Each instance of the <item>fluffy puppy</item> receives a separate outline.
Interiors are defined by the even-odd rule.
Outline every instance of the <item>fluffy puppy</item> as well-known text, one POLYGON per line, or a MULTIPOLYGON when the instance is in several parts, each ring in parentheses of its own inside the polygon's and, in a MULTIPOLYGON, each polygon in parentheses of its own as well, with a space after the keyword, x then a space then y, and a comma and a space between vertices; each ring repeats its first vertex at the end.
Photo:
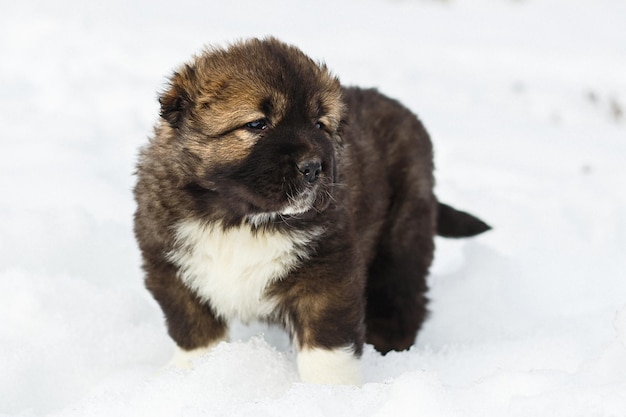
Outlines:
POLYGON ((210 49, 198 55, 172 75, 168 89, 160 96, 161 112, 153 137, 141 151, 137 168, 135 232, 142 253, 146 285, 163 310, 170 335, 180 348, 174 361, 183 367, 188 359, 226 338, 229 320, 262 320, 286 327, 298 352, 297 365, 304 382, 360 384, 359 360, 365 341, 381 352, 410 348, 427 313, 426 277, 433 254, 435 232, 451 237, 470 236, 487 230, 489 226, 472 216, 438 203, 433 193, 433 159, 430 138, 417 117, 399 103, 375 91, 343 87, 330 72, 297 49, 271 38, 237 43, 225 49, 210 49))

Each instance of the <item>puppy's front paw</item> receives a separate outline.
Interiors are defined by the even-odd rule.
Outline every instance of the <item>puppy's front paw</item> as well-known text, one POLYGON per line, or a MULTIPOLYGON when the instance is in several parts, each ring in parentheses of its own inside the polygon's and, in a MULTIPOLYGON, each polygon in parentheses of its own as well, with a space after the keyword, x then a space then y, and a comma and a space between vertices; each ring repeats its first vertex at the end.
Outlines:
POLYGON ((362 385, 362 377, 360 359, 354 354, 354 347, 348 347, 332 349, 316 348, 305 348, 299 351, 297 360, 298 368, 302 382, 309 383, 323 384, 354 385, 358 386, 362 385))
POLYGON ((189 370, 193 368, 193 361, 198 358, 209 352, 215 345, 213 343, 212 345, 191 350, 185 350, 177 346, 176 346, 174 354, 172 358, 169 362, 156 372, 156 375, 160 375, 169 370, 176 369, 185 370, 189 370))

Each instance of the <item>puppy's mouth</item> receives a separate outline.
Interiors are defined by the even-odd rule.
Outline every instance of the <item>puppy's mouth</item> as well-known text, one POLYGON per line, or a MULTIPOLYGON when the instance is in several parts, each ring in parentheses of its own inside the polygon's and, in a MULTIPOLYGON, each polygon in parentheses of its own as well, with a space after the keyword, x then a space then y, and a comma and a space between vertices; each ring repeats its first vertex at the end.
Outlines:
POLYGON ((317 193, 315 188, 307 188, 295 196, 288 195, 288 202, 286 206, 278 213, 284 216, 296 217, 305 213, 313 209, 317 198, 317 193))
POLYGON ((311 187, 307 187, 297 193, 287 193, 287 202, 281 207, 275 211, 255 213, 246 216, 247 221, 257 226, 270 223, 279 222, 287 222, 291 220, 306 220, 311 218, 322 212, 328 207, 330 200, 329 193, 321 185, 316 185, 311 187))

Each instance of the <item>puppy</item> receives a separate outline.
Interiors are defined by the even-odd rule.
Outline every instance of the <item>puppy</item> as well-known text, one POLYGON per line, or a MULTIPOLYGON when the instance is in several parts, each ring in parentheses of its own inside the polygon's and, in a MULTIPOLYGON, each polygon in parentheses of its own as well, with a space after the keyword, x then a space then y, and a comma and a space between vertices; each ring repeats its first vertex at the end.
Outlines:
POLYGON ((483 221, 438 202, 433 193, 433 159, 430 138, 417 117, 399 103, 375 91, 343 87, 324 65, 318 64, 297 49, 272 38, 240 42, 225 49, 208 49, 175 72, 160 99, 161 111, 153 138, 141 151, 137 167, 135 233, 142 253, 146 285, 163 310, 169 332, 179 349, 174 361, 181 366, 227 337, 228 323, 234 319, 274 322, 287 329, 298 352, 297 363, 302 382, 356 384, 361 383, 359 360, 365 341, 382 353, 410 348, 427 313, 426 277, 433 255, 435 233, 453 237, 473 236, 490 229, 483 221))

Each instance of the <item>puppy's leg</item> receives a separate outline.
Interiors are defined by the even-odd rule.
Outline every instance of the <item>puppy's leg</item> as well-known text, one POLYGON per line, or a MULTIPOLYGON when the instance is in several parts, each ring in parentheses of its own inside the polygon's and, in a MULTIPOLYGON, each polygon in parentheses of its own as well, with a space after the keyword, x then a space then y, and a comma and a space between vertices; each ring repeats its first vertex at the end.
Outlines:
MULTIPOLYGON (((308 383, 329 384, 362 385, 360 358, 364 339, 362 286, 357 284, 353 286, 345 282, 335 286, 335 282, 326 282, 322 291, 313 287, 305 289, 306 295, 298 299, 288 321, 291 325, 295 345, 298 349, 298 369, 302 381, 308 383)), ((302 277, 301 282, 314 282, 313 277, 302 277)))
POLYGON ((435 199, 426 199, 408 198, 402 201, 395 202, 378 247, 376 256, 370 267, 366 291, 367 300, 366 313, 366 342, 374 345, 378 351, 385 353, 391 350, 406 350, 414 343, 416 335, 427 314, 425 294, 427 290, 426 276, 432 260, 434 247, 433 238, 435 223, 435 199))
POLYGON ((209 305, 203 302, 185 286, 176 275, 175 268, 168 266, 157 271, 149 269, 146 279, 146 285, 163 310, 165 316, 169 334, 176 343, 178 348, 170 364, 180 368, 190 368, 192 359, 202 355, 215 345, 227 337, 227 325, 223 320, 216 316, 209 305))

